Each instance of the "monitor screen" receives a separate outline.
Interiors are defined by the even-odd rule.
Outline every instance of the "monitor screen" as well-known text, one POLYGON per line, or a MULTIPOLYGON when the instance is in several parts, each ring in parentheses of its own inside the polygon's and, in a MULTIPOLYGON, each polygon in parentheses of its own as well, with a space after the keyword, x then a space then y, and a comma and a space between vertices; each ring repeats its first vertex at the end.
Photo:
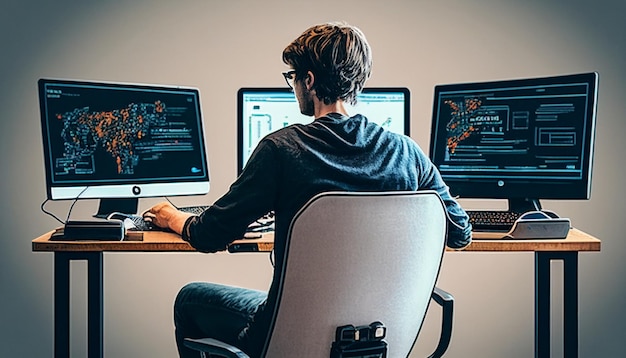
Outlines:
MULTIPOLYGON (((241 88, 238 92, 238 169, 240 173, 260 140, 269 133, 292 124, 305 124, 313 121, 313 117, 307 116, 300 113, 299 106, 294 94, 289 88, 241 88)), ((406 88, 365 88, 357 98, 357 105, 347 107, 349 115, 361 114, 367 117, 369 121, 375 122, 389 130, 409 136, 410 126, 410 118, 409 114, 410 102, 410 91, 406 88)))
POLYGON ((111 83, 50 79, 42 79, 38 81, 47 191, 50 200, 93 198, 102 199, 97 216, 106 216, 107 212, 116 211, 134 213, 137 208, 137 198, 144 197, 206 194, 209 190, 209 172, 204 141, 199 93, 195 88, 155 85, 111 83))
POLYGON ((590 197, 597 96, 598 74, 594 73, 488 82, 439 85, 435 87, 430 149, 430 157, 449 186, 452 194, 465 198, 498 198, 509 199, 509 205, 529 203, 535 205, 531 209, 537 209, 539 199, 586 199, 590 197))

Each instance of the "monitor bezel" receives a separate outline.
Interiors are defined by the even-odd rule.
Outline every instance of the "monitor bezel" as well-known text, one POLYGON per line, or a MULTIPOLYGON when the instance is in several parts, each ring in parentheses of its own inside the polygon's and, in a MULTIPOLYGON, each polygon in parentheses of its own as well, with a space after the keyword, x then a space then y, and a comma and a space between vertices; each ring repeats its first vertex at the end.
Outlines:
POLYGON ((537 201, 541 199, 570 200, 586 200, 591 198, 592 169, 593 165, 599 74, 594 72, 544 77, 514 79, 497 81, 475 82, 436 85, 434 91, 430 144, 429 157, 438 168, 442 164, 437 162, 436 150, 442 150, 435 147, 438 143, 436 139, 437 131, 439 107, 439 97, 442 92, 484 90, 496 87, 538 86, 552 84, 585 83, 590 87, 585 116, 586 125, 588 129, 585 133, 585 143, 583 147, 582 174, 581 179, 570 183, 557 180, 534 179, 514 180, 480 179, 470 177, 466 179, 451 178, 442 173, 442 177, 450 189, 451 195, 469 199, 500 199, 537 201))
MULTIPOLYGON (((271 92, 288 94, 293 92, 289 87, 242 87, 237 91, 237 175, 240 175, 244 167, 243 158, 243 151, 244 129, 243 122, 244 100, 244 94, 251 93, 260 93, 271 92)), ((378 92, 381 93, 402 93, 405 99, 404 104, 404 133, 406 136, 410 136, 410 101, 410 90, 406 87, 365 87, 361 92, 365 94, 378 92)), ((313 117, 311 117, 311 121, 313 121, 313 117)), ((350 113, 353 115, 357 113, 350 113)))
POLYGON ((203 195, 208 193, 210 189, 210 173, 205 138, 200 92, 198 88, 189 86, 119 82, 51 78, 40 78, 38 82, 38 88, 40 111, 40 118, 46 182, 46 196, 50 200, 87 199, 126 199, 135 200, 141 198, 166 196, 203 195), (47 85, 90 86, 96 86, 114 89, 121 89, 130 88, 140 90, 173 91, 184 91, 192 93, 196 99, 195 107, 199 118, 197 122, 199 133, 198 141, 204 172, 202 176, 183 178, 163 175, 159 178, 150 178, 146 177, 124 182, 118 182, 114 180, 103 180, 98 183, 86 185, 87 181, 69 183, 55 182, 53 176, 53 170, 48 128, 48 121, 45 97, 45 93, 47 85))

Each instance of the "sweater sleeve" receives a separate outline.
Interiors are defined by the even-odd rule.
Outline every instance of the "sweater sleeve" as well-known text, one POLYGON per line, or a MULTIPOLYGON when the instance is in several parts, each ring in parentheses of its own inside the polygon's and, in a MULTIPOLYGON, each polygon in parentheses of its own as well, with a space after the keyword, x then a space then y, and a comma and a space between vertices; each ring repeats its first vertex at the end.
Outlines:
POLYGON ((460 249, 464 248, 470 244, 472 239, 472 228, 467 214, 457 201, 456 199, 452 197, 447 186, 441 176, 438 170, 426 155, 418 148, 418 155, 421 157, 419 161, 421 167, 419 169, 420 176, 419 181, 419 188, 434 190, 439 194, 445 205, 448 221, 447 242, 447 246, 454 249, 460 249))
POLYGON ((215 252, 225 250, 231 242, 242 237, 250 223, 274 209, 274 203, 276 195, 276 185, 274 181, 274 176, 266 174, 274 170, 277 163, 275 159, 275 147, 270 141, 261 141, 252 155, 242 173, 232 185, 227 193, 220 198, 204 212, 197 217, 192 217, 186 222, 182 237, 200 252, 215 252))

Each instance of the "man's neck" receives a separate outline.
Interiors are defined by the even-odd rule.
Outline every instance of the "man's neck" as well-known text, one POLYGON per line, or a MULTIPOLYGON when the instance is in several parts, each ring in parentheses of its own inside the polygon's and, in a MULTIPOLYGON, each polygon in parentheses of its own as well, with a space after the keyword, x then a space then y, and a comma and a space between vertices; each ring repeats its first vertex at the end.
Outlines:
POLYGON ((339 100, 335 102, 330 104, 326 104, 322 101, 321 101, 316 98, 314 100, 314 118, 318 118, 323 117, 330 113, 339 113, 344 115, 349 116, 347 111, 343 100, 339 100))

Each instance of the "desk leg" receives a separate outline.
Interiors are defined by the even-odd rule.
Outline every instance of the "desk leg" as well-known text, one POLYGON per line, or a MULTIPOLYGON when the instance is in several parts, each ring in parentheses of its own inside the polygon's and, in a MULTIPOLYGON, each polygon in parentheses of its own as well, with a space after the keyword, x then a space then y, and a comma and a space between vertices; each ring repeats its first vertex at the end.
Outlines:
POLYGON ((55 357, 69 357, 70 348, 70 261, 75 260, 87 260, 88 268, 88 358, 103 358, 103 257, 102 252, 55 252, 54 289, 55 353, 55 357))
POLYGON ((564 284, 563 322, 564 342, 564 357, 578 357, 578 252, 572 252, 536 252, 535 257, 535 352, 536 358, 550 357, 550 330, 551 314, 550 310, 551 298, 550 291, 551 281, 550 260, 563 260, 564 264, 563 280, 564 284))
POLYGON ((70 273, 69 268, 71 257, 65 252, 55 252, 54 257, 54 338, 55 358, 69 357, 69 347, 70 343, 69 336, 70 325, 69 294, 69 289, 70 273))
POLYGON ((564 268, 564 326, 564 357, 578 357, 578 309, 579 305, 578 300, 578 252, 563 252, 564 268))
POLYGON ((103 256, 102 252, 93 252, 88 254, 88 268, 88 358, 103 358, 103 335, 104 331, 103 326, 103 256))

